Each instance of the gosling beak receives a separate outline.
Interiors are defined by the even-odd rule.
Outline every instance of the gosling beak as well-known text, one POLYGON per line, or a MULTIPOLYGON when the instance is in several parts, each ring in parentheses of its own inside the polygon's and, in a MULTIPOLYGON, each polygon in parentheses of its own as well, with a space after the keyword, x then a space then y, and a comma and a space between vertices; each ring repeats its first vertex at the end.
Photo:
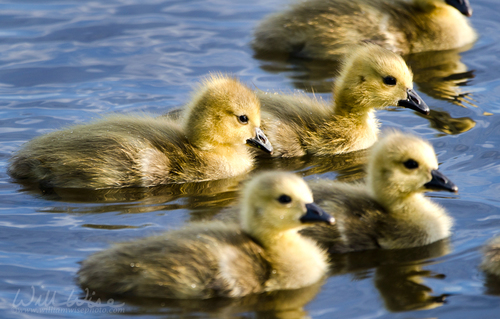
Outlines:
POLYGON ((446 0, 446 3, 449 5, 454 7, 458 10, 464 15, 468 17, 470 17, 472 14, 472 9, 470 5, 469 0, 446 0))
POLYGON ((261 149, 267 153, 272 154, 273 150, 273 148, 271 144, 266 136, 262 131, 259 127, 255 128, 256 136, 253 138, 247 139, 246 142, 248 145, 261 149))
POLYGON ((301 216, 300 221, 303 223, 311 223, 324 222, 330 225, 335 223, 335 219, 327 213, 317 205, 313 203, 310 203, 305 205, 307 210, 305 214, 301 216))
POLYGON ((412 89, 407 89, 407 99, 398 101, 398 106, 404 107, 407 108, 412 109, 421 113, 427 115, 430 113, 430 109, 427 105, 417 93, 412 89))
POLYGON ((436 170, 431 170, 432 180, 424 185, 427 189, 439 191, 439 190, 443 190, 456 193, 458 192, 458 187, 443 174, 440 171, 436 170))

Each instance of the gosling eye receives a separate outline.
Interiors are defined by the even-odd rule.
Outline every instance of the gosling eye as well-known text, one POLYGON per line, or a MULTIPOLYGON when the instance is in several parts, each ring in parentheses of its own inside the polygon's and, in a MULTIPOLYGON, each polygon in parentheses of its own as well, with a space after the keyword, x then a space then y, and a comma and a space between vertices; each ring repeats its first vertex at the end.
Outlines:
POLYGON ((291 202, 292 200, 290 196, 286 195, 282 194, 284 195, 281 195, 278 199, 279 202, 283 204, 287 204, 291 202))
POLYGON ((407 161, 403 163, 406 168, 411 169, 415 169, 419 167, 419 166, 418 162, 414 161, 416 160, 410 159, 408 160, 407 161))
POLYGON ((397 81, 393 76, 387 76, 383 78, 383 79, 384 84, 391 86, 392 86, 396 85, 397 81))
POLYGON ((241 124, 248 124, 248 117, 245 115, 239 115, 241 116, 237 116, 238 120, 241 124))

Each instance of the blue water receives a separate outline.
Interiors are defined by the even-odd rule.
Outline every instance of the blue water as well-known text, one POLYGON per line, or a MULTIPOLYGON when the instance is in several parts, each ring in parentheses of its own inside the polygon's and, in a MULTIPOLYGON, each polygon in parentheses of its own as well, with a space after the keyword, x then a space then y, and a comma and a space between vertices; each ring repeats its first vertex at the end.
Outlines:
MULTIPOLYGON (((377 112, 384 127, 394 127, 418 134, 430 140, 438 153, 441 170, 460 187, 459 195, 436 193, 430 195, 450 212, 456 223, 450 242, 426 249, 386 255, 360 254, 339 262, 336 274, 328 278, 323 285, 291 293, 282 293, 237 301, 178 304, 160 300, 115 301, 106 305, 96 303, 75 285, 75 274, 82 259, 114 242, 155 234, 180 226, 189 221, 215 218, 222 207, 233 204, 242 179, 147 189, 77 193, 61 190, 43 194, 36 186, 16 184, 6 173, 7 161, 22 144, 38 135, 76 123, 82 123, 111 112, 149 112, 161 114, 188 101, 191 88, 208 72, 217 71, 232 73, 249 85, 271 91, 305 90, 330 100, 329 89, 336 71, 335 64, 319 64, 308 61, 275 61, 256 59, 249 45, 252 29, 264 15, 284 8, 288 0, 239 2, 222 0, 141 1, 137 0, 108 1, 17 1, 0 2, 0 318, 87 318, 89 313, 106 318, 119 312, 120 316, 182 318, 408 318, 495 318, 500 312, 500 284, 480 271, 481 247, 500 231, 500 62, 500 4, 495 0, 474 0, 472 22, 481 37, 472 47, 450 52, 407 57, 414 71, 417 90, 433 111, 430 118, 421 117, 408 110, 390 110, 377 112)), ((276 165, 304 173, 308 178, 322 177, 348 180, 362 177, 363 154, 307 163, 302 160, 284 161, 278 164, 262 163, 264 167, 276 165)))

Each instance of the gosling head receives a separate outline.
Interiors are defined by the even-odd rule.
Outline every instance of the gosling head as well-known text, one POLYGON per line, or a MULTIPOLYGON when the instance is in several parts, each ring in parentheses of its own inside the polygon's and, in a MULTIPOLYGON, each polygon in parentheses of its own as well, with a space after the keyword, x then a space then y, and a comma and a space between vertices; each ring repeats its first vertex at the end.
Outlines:
POLYGON ((231 147, 245 145, 259 148, 268 153, 272 153, 273 149, 269 141, 260 128, 260 102, 253 91, 234 78, 218 74, 209 76, 200 86, 191 102, 186 109, 183 124, 188 140, 200 149, 211 150, 221 147, 231 147))
POLYGON ((468 17, 470 17, 472 14, 472 8, 470 5, 469 0, 445 0, 445 2, 449 5, 454 7, 464 15, 468 17))
POLYGON ((308 223, 323 222, 329 224, 334 224, 334 218, 329 215, 313 202, 313 198, 312 193, 307 184, 299 177, 291 173, 283 172, 267 172, 254 177, 245 187, 243 193, 241 216, 242 228, 248 233, 258 239, 265 239, 291 229, 299 229, 308 223))
POLYGON ((388 106, 399 106, 409 108, 424 114, 429 114, 429 107, 413 89, 413 76, 402 57, 375 44, 365 43, 354 47, 353 52, 345 60, 340 74, 335 83, 335 113, 354 113, 363 114, 371 111, 375 108, 384 108, 388 106))
POLYGON ((438 170, 438 162, 432 145, 426 141, 414 136, 397 132, 392 132, 376 143, 373 147, 368 166, 368 183, 375 197, 382 201, 388 200, 401 199, 416 193, 435 190, 442 190, 452 192, 458 192, 458 187, 438 170))
POLYGON ((438 6, 443 6, 448 5, 453 7, 459 11, 459 12, 468 17, 472 16, 472 8, 468 0, 414 0, 420 7, 425 12, 429 12, 433 10, 438 6))

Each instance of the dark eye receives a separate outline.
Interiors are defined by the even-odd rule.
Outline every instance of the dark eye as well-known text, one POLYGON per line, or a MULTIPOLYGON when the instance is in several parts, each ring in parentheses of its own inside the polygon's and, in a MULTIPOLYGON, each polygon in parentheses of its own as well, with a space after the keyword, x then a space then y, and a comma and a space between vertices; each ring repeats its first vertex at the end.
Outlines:
POLYGON ((419 164, 415 160, 411 159, 407 160, 407 161, 403 163, 406 168, 410 169, 414 169, 418 168, 419 164))
POLYGON ((278 199, 279 202, 283 204, 286 204, 291 202, 292 200, 290 196, 286 195, 281 195, 278 199))
POLYGON ((238 117, 238 121, 242 124, 248 124, 248 117, 245 115, 241 115, 239 116, 238 117))
POLYGON ((383 80, 384 84, 392 86, 396 85, 397 81, 394 77, 390 76, 387 76, 383 78, 383 80))

